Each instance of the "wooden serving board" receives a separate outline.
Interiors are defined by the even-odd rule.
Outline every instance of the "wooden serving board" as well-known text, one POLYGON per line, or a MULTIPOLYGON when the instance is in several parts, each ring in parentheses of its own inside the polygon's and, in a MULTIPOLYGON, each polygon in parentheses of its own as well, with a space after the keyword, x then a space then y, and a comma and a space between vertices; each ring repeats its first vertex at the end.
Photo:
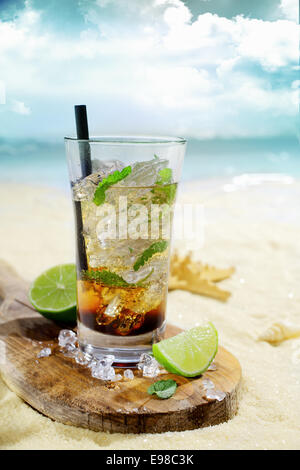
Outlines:
MULTIPOLYGON (((96 431, 102 431, 126 433, 159 433, 169 431, 183 431, 218 424, 228 420, 236 414, 238 405, 238 394, 241 377, 241 369, 238 360, 221 346, 215 360, 217 370, 207 371, 203 376, 193 379, 189 379, 168 373, 159 376, 159 379, 173 378, 179 384, 176 393, 171 399, 163 400, 147 394, 147 389, 156 379, 142 377, 140 371, 135 371, 135 380, 109 383, 91 377, 89 369, 80 366, 71 358, 65 357, 59 350, 57 343, 57 336, 62 327, 42 317, 32 308, 27 299, 28 285, 7 265, 0 261, 0 373, 7 386, 31 406, 46 416, 61 423, 83 427, 96 431), (202 383, 204 378, 212 380, 216 388, 225 392, 226 396, 221 402, 206 399, 202 383), (37 359, 38 352, 45 346, 52 346, 53 354, 49 357, 37 359)), ((179 332, 178 328, 168 325, 166 335, 171 336, 179 332)))

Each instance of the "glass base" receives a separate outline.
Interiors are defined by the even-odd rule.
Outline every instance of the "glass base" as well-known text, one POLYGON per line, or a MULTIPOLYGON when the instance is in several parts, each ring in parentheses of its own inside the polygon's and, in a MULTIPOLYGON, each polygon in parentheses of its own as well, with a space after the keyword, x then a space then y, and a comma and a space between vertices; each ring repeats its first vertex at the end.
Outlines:
POLYGON ((151 332, 134 336, 119 336, 104 334, 86 327, 82 323, 78 321, 78 336, 79 346, 83 351, 99 358, 105 355, 115 355, 115 360, 114 365, 120 367, 134 367, 139 361, 141 354, 146 353, 150 353, 152 350, 152 344, 161 340, 165 332, 166 322, 165 322, 157 329, 151 332))

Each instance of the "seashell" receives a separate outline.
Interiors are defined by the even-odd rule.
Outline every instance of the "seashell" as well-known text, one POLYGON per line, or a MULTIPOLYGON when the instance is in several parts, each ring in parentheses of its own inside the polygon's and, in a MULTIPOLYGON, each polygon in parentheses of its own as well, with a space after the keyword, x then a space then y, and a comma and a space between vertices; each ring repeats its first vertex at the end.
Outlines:
POLYGON ((279 344, 284 341, 293 338, 300 337, 300 325, 295 325, 289 322, 281 322, 276 322, 270 326, 267 330, 258 337, 258 341, 265 341, 271 344, 279 344))

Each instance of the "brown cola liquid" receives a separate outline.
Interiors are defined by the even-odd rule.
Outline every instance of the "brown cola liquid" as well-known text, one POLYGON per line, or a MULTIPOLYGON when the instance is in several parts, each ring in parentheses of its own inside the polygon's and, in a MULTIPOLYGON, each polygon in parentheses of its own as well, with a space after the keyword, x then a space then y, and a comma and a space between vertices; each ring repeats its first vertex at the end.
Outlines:
POLYGON ((158 328, 164 323, 165 316, 166 301, 161 302, 155 309, 143 312, 142 309, 143 302, 142 300, 144 288, 140 287, 131 287, 127 288, 111 287, 104 286, 93 281, 80 280, 77 282, 78 314, 78 320, 85 326, 93 330, 112 335, 121 336, 133 336, 150 332, 158 328), (117 296, 122 299, 121 304, 116 310, 115 315, 107 315, 106 310, 111 300, 117 296), (138 313, 134 311, 135 305, 139 304, 138 313))

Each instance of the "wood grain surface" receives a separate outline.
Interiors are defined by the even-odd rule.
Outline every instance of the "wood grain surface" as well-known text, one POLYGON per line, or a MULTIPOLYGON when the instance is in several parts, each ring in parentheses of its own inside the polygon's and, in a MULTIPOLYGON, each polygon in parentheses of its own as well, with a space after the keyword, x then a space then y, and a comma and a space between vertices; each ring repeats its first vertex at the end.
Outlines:
MULTIPOLYGON (((175 395, 164 401, 147 394, 147 387, 158 378, 145 378, 136 370, 134 379, 130 381, 106 382, 92 378, 88 369, 77 364, 74 360, 63 355, 57 344, 57 337, 62 325, 58 325, 40 316, 31 306, 27 298, 28 286, 6 263, 0 262, 0 374, 10 389, 36 410, 48 417, 62 423, 86 428, 96 431, 102 431, 126 433, 159 433, 169 431, 183 431, 218 424, 229 420, 237 413, 241 368, 236 358, 221 346, 215 359, 216 370, 207 372, 201 377, 190 379, 167 373, 160 375, 159 379, 173 378, 179 385, 175 395), (226 393, 226 397, 221 401, 206 399, 202 380, 208 378, 215 384, 215 388, 226 393), (37 359, 38 351, 49 345, 54 353, 49 357, 37 359)), ((181 330, 168 324, 166 335, 172 336, 181 330)))

